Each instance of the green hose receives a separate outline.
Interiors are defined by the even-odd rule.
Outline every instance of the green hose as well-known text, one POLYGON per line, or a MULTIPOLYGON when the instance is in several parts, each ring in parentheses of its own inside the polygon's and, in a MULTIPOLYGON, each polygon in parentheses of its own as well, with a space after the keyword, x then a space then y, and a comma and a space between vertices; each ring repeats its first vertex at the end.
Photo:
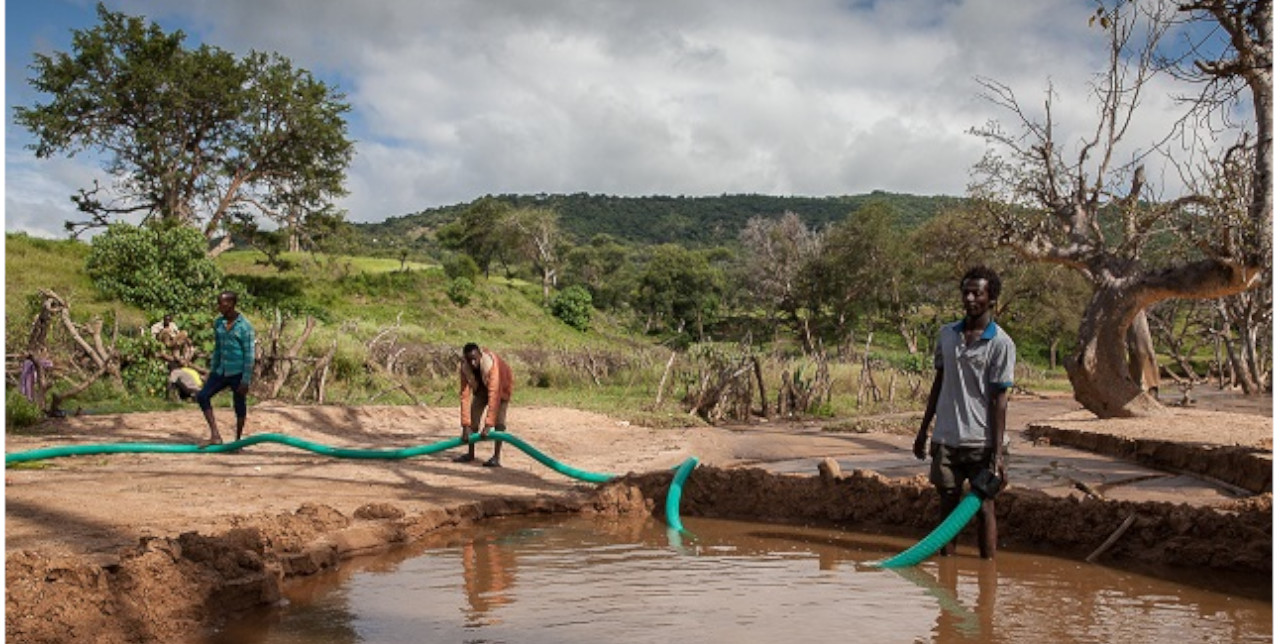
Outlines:
MULTIPOLYGON (((507 432, 499 432, 496 437, 503 442, 509 442, 536 460, 561 474, 580 480, 592 483, 604 483, 615 479, 616 475, 589 472, 565 465, 551 458, 516 436, 507 432)), ((494 440, 496 434, 492 434, 485 440, 494 440)))
MULTIPOLYGON (((393 460, 432 454, 466 444, 461 438, 454 438, 431 444, 401 449, 378 450, 372 449, 337 448, 286 435, 274 433, 262 433, 232 442, 204 447, 188 444, 121 443, 89 444, 46 448, 8 454, 5 458, 5 465, 68 456, 126 453, 215 453, 235 451, 247 446, 265 442, 274 442, 332 457, 356 459, 380 459, 393 460)), ((507 432, 495 432, 482 439, 474 433, 468 443, 499 439, 514 445, 536 460, 561 474, 580 480, 593 483, 602 483, 615 479, 615 475, 589 472, 568 466, 551 458, 516 436, 507 432)))
POLYGON ((936 552, 953 539, 967 524, 979 510, 982 504, 982 498, 976 493, 970 492, 961 501, 948 517, 922 540, 910 548, 888 559, 867 564, 872 567, 895 568, 912 566, 916 565, 936 552))
POLYGON ((694 538, 692 534, 685 530, 679 515, 679 507, 684 483, 690 473, 698 465, 698 458, 690 457, 683 462, 677 469, 668 491, 665 509, 666 519, 670 530, 674 530, 682 536, 694 538))

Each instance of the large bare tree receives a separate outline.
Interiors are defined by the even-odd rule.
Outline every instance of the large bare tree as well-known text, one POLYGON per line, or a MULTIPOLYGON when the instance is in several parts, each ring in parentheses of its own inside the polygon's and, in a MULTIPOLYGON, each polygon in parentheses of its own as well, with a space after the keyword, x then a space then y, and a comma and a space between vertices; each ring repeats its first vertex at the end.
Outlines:
POLYGON ((738 237, 745 251, 743 288, 749 301, 760 306, 770 318, 770 325, 776 329, 781 315, 799 331, 805 329, 800 310, 803 305, 801 274, 805 266, 820 254, 824 236, 820 231, 810 229, 797 214, 787 211, 780 218, 752 217, 738 237))
POLYGON ((529 262, 541 280, 544 304, 550 301, 551 288, 556 287, 565 252, 569 244, 560 224, 560 213, 548 208, 519 208, 508 212, 500 219, 499 226, 508 246, 514 249, 519 256, 529 262))
POLYGON ((1133 2, 1101 3, 1091 21, 1108 35, 1109 64, 1095 79, 1093 97, 1099 117, 1091 133, 1062 133, 1056 127, 1052 87, 1038 112, 1026 110, 1008 86, 994 80, 979 80, 989 99, 1013 117, 1012 130, 995 121, 974 131, 988 140, 990 150, 976 168, 972 193, 997 223, 1001 241, 1028 258, 1073 268, 1087 279, 1093 289, 1079 328, 1077 346, 1066 366, 1078 402, 1100 417, 1151 415, 1163 409, 1156 398, 1130 370, 1129 329, 1148 307, 1170 298, 1213 299, 1242 292, 1263 284, 1271 225, 1271 2, 1211 0, 1179 4, 1156 0, 1133 2), (1172 136, 1143 153, 1125 157, 1123 143, 1154 77, 1171 69, 1159 53, 1166 37, 1188 20, 1213 29, 1198 42, 1220 42, 1215 59, 1207 48, 1193 50, 1189 76, 1207 81, 1209 88, 1193 100, 1180 137, 1172 136), (1144 164, 1155 159, 1177 160, 1190 154, 1201 160, 1176 163, 1188 181, 1170 198, 1148 180, 1144 164), (1150 248, 1195 231, 1194 253, 1159 263, 1153 262, 1150 248), (1243 156, 1251 161, 1243 183, 1229 171, 1243 156), (1222 194, 1248 194, 1245 212, 1222 194), (1186 141, 1186 132, 1195 133, 1194 144, 1178 149, 1175 144, 1186 141), (1209 186, 1235 186, 1229 190, 1200 190, 1209 186), (1253 110, 1229 109, 1242 102, 1253 110), (1204 126, 1217 118, 1220 129, 1204 126))

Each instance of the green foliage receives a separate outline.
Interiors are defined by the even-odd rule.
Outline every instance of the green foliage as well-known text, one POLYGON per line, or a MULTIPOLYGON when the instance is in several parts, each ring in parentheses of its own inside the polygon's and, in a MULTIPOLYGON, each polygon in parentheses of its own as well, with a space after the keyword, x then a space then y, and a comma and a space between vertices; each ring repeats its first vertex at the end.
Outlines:
POLYGON ((607 235, 597 235, 588 244, 574 247, 566 254, 565 283, 569 285, 581 285, 588 289, 592 297, 593 306, 603 309, 619 309, 625 304, 637 281, 636 270, 638 249, 626 245, 607 235))
POLYGON ((586 331, 590 325, 592 310, 591 294, 582 286, 572 286, 557 293, 552 299, 550 306, 552 314, 566 324, 580 331, 586 331))
POLYGON ((459 307, 466 307, 471 301, 475 294, 476 290, 475 283, 468 279, 461 277, 457 277, 449 280, 446 290, 449 300, 459 307))
POLYGON ((473 282, 480 277, 481 272, 480 267, 470 255, 459 253, 451 256, 442 263, 442 267, 445 274, 450 280, 462 278, 473 282))
MULTIPOLYGON (((690 420, 670 379, 662 405, 654 408, 654 396, 671 351, 700 336, 728 348, 751 336, 765 362, 763 373, 770 398, 776 394, 781 371, 806 382, 814 376, 813 363, 801 355, 802 338, 761 323, 768 312, 763 305, 744 305, 732 299, 724 266, 737 258, 730 249, 644 248, 601 235, 573 250, 562 274, 561 306, 573 300, 589 314, 590 332, 576 330, 553 302, 543 305, 540 285, 500 276, 474 281, 449 277, 451 259, 440 268, 385 258, 286 253, 290 266, 282 270, 260 263, 260 251, 231 251, 216 258, 226 280, 242 283, 242 307, 262 336, 278 308, 285 316, 311 314, 321 319, 302 354, 312 360, 335 348, 325 400, 340 404, 407 404, 413 401, 371 365, 395 355, 397 372, 420 402, 431 405, 454 405, 456 364, 440 346, 455 350, 467 341, 479 341, 509 356, 520 380, 519 403, 569 405, 655 426, 684 426, 690 420), (591 308, 602 294, 614 298, 611 310, 591 308), (658 338, 634 334, 647 321, 658 338), (377 337, 381 354, 371 352, 369 343, 377 337)), ((917 373, 919 363, 929 372, 929 347, 938 324, 959 314, 956 276, 939 270, 938 301, 928 298, 910 321, 926 330, 919 338, 924 354, 910 356, 897 326, 889 324, 885 307, 858 308, 858 337, 839 349, 827 343, 833 387, 829 401, 816 404, 809 412, 839 416, 880 410, 854 397, 859 365, 835 357, 861 348, 867 331, 875 331, 871 347, 877 362, 917 373)), ((148 336, 135 338, 139 324, 125 323, 132 310, 110 301, 99 313, 109 318, 111 309, 121 310, 125 389, 118 389, 105 380, 75 398, 74 406, 93 411, 173 408, 162 400, 164 373, 148 336)), ((71 257, 88 257, 89 245, 9 237, 9 260, 22 255, 44 268, 51 283, 75 283, 67 277, 74 272, 92 295, 91 283, 71 257), (62 262, 43 255, 61 253, 62 262)), ((1025 277, 1014 272, 1005 282, 1006 315, 1021 349, 1031 327, 1027 303, 1046 283, 1020 290, 1025 277)), ((211 347, 211 296, 190 312, 179 312, 178 323, 204 351, 211 347)), ((15 299, 12 283, 26 277, 24 267, 8 272, 11 318, 21 318, 32 292, 15 299)), ((280 393, 287 400, 299 391, 310 369, 300 366, 280 393)), ((920 402, 903 398, 900 378, 896 411, 920 402)), ((82 296, 73 303, 76 320, 83 320, 80 305, 93 303, 82 296)), ((906 285, 928 294, 933 278, 906 285)), ((459 254, 456 262, 480 269, 470 257, 459 254)), ((286 328, 285 341, 299 332, 297 325, 286 328)), ((880 232, 863 220, 865 234, 880 232)))
POLYGON ((16 389, 6 389, 6 395, 5 416, 6 428, 10 430, 32 426, 43 419, 43 414, 38 405, 29 400, 16 389))
POLYGON ((844 341, 855 331, 854 324, 867 316, 877 315, 883 319, 902 314, 908 303, 905 299, 913 290, 899 287, 907 280, 909 255, 893 222, 894 213, 883 204, 873 203, 857 211, 826 233, 821 252, 802 268, 797 278, 797 289, 801 303, 811 313, 810 325, 819 335, 836 344, 844 341))
POLYGON ((692 333, 695 339, 701 337, 705 326, 714 323, 719 311, 720 297, 724 290, 723 272, 711 266, 705 254, 689 250, 673 244, 667 244, 657 248, 640 277, 636 302, 637 308, 671 331, 678 333, 692 333))
POLYGON ((378 273, 358 273, 344 277, 339 280, 340 287, 349 294, 359 294, 373 298, 390 299, 400 294, 421 289, 424 282, 424 273, 415 271, 397 271, 378 273))
POLYGON ((222 272, 206 255, 206 244, 202 235, 193 228, 181 226, 147 226, 137 227, 122 223, 111 225, 106 232, 94 238, 86 264, 86 270, 99 290, 106 296, 117 298, 148 311, 157 312, 193 311, 208 306, 222 286, 222 272))
POLYGON ((447 249, 469 255, 485 275, 489 275, 492 261, 499 255, 502 243, 502 221, 513 209, 509 204, 490 197, 484 197, 474 202, 461 213, 457 220, 437 233, 437 237, 442 245, 447 249))
POLYGON ((157 398, 163 398, 166 394, 167 381, 169 369, 160 359, 150 359, 132 362, 122 369, 122 376, 126 389, 135 394, 157 398))
POLYGON ((263 311, 279 311, 284 315, 300 317, 308 315, 322 321, 331 321, 333 317, 329 309, 308 295, 307 282, 302 275, 243 275, 235 278, 244 286, 238 291, 251 294, 251 307, 263 311))
POLYGON ((887 359, 893 367, 907 372, 916 373, 921 373, 925 371, 927 367, 932 369, 932 356, 920 352, 914 354, 906 353, 887 355, 887 359))
MULTIPOLYGON (((560 216, 560 224, 569 236, 581 240, 606 235, 630 244, 659 245, 665 243, 678 243, 698 247, 733 243, 746 222, 754 217, 780 218, 785 212, 794 212, 813 230, 844 220, 849 213, 872 203, 881 203, 894 210, 899 228, 908 229, 917 226, 946 208, 962 202, 958 197, 909 195, 876 191, 868 194, 830 197, 789 197, 754 194, 727 195, 704 197, 663 196, 624 197, 581 193, 524 195, 505 194, 485 198, 510 208, 538 208, 555 210, 560 216)), ((374 237, 384 241, 402 238, 413 230, 440 228, 455 220, 474 203, 440 207, 374 224, 356 224, 367 240, 374 237)))

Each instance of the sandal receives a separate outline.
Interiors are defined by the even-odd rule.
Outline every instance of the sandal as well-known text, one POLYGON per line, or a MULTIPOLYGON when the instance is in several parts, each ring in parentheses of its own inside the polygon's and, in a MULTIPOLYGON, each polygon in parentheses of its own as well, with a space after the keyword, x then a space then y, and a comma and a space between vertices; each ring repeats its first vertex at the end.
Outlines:
POLYGON ((474 461, 475 459, 474 455, 468 454, 464 454, 453 458, 452 461, 458 463, 465 463, 474 461))
POLYGON ((493 468, 501 467, 500 460, 496 457, 484 461, 483 466, 486 467, 495 467, 493 468))

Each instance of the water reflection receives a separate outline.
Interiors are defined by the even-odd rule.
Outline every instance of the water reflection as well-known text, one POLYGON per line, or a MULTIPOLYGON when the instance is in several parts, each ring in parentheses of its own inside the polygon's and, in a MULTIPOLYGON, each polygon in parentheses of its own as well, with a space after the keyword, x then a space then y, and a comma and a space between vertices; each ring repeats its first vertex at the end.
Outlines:
POLYGON ((462 548, 461 555, 465 593, 469 608, 465 613, 466 627, 477 627, 500 623, 500 619, 490 614, 496 609, 515 601, 511 592, 516 582, 515 548, 500 546, 492 536, 466 541, 462 548))
POLYGON ((382 644, 431 641, 590 642, 666 642, 674 640, 750 642, 848 640, 876 642, 1059 642, 1270 641, 1271 601, 1209 591, 1091 565, 1006 552, 994 562, 967 555, 934 559, 909 570, 858 569, 910 544, 896 538, 828 530, 692 519, 686 524, 697 540, 668 531, 662 521, 572 517, 549 520, 506 519, 434 536, 432 541, 288 587, 289 607, 268 611, 234 624, 206 644, 233 642, 326 642, 382 644))

